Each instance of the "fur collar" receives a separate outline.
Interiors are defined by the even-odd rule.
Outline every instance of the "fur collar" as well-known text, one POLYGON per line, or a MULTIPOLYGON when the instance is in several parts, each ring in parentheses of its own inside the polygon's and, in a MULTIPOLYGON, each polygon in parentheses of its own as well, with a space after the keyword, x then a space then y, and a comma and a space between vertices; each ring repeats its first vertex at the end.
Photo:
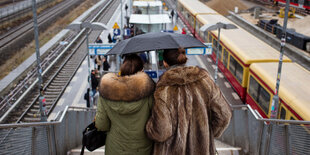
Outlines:
POLYGON ((195 66, 186 66, 188 67, 181 66, 177 66, 179 67, 172 68, 165 72, 160 78, 157 84, 157 87, 162 86, 182 85, 188 84, 194 82, 203 78, 207 76, 209 76, 207 71, 199 67, 195 66))
POLYGON ((151 95, 154 91, 155 89, 155 85, 154 81, 145 73, 143 72, 139 72, 135 74, 130 76, 125 76, 121 77, 116 75, 115 73, 111 73, 105 74, 102 78, 100 82, 99 91, 101 96, 106 99, 114 101, 124 101, 128 102, 132 101, 136 101, 151 95))

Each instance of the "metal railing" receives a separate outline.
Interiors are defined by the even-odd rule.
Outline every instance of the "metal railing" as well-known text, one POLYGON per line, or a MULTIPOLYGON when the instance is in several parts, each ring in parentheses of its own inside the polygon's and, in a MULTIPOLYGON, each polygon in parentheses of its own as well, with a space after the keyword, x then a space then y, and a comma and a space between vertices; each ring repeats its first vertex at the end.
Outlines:
POLYGON ((65 154, 71 149, 81 145, 82 139, 82 132, 88 124, 89 124, 93 121, 95 114, 95 109, 85 108, 79 107, 67 106, 64 111, 60 114, 56 115, 55 120, 48 122, 28 123, 4 124, 0 124, 0 154, 39 154, 37 155, 46 154, 65 154))
POLYGON ((233 116, 231 121, 227 129, 219 139, 220 140, 234 146, 242 147, 243 153, 248 154, 254 155, 269 154, 277 154, 286 155, 293 154, 298 155, 309 154, 310 150, 310 121, 287 120, 271 119, 266 119, 260 118, 252 108, 248 105, 241 105, 237 106, 232 106, 233 110, 233 116))

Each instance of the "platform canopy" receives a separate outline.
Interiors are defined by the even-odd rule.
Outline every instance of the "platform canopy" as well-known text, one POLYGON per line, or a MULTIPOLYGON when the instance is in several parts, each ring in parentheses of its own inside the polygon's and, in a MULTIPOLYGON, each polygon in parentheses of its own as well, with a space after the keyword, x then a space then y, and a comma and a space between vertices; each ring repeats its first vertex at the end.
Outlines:
POLYGON ((132 14, 130 17, 129 23, 138 24, 160 24, 171 23, 171 21, 168 15, 169 14, 152 14, 148 15, 144 14, 132 14))
POLYGON ((142 7, 147 7, 149 5, 151 7, 158 7, 162 6, 162 2, 160 1, 134 1, 133 4, 133 6, 142 7))

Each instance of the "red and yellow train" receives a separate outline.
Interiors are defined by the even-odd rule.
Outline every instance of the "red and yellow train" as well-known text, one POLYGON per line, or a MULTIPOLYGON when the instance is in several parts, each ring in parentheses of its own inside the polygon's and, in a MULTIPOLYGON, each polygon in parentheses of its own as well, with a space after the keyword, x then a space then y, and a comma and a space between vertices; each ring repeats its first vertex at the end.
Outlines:
MULTIPOLYGON (((248 104, 264 118, 269 118, 271 113, 271 104, 275 89, 277 66, 280 56, 279 52, 264 42, 240 27, 237 28, 239 29, 221 30, 221 36, 219 50, 219 67, 238 94, 243 101, 248 104)), ((284 64, 282 70, 281 83, 279 91, 280 105, 280 110, 278 118, 287 119, 306 120, 310 121, 309 109, 310 111, 310 72, 303 68, 297 64, 292 62, 286 55, 283 59, 284 64)), ((234 24, 229 20, 204 4, 197 0, 178 0, 178 12, 179 16, 199 41, 212 43, 214 51, 217 51, 217 31, 203 32, 198 31, 204 24, 214 24, 218 22, 229 23, 234 24)), ((213 52, 211 57, 214 61, 216 57, 215 52, 213 52)))

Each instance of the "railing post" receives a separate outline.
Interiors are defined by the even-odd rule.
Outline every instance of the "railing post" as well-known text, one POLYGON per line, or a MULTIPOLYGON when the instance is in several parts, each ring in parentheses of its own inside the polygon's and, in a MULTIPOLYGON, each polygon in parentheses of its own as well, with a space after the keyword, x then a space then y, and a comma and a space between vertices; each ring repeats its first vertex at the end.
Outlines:
POLYGON ((35 131, 36 133, 36 128, 34 127, 32 127, 32 131, 31 144, 31 154, 35 154, 35 149, 36 151, 35 147, 36 149, 35 142, 36 137, 35 139, 36 134, 35 131))
POLYGON ((267 140, 265 148, 265 153, 263 154, 268 155, 269 154, 271 141, 272 136, 273 124, 269 124, 268 126, 267 135, 267 140))
POLYGON ((290 155, 290 150, 291 142, 290 133, 291 131, 289 125, 285 125, 285 129, 286 139, 286 155, 290 155))
POLYGON ((260 122, 260 131, 258 137, 258 143, 256 144, 258 144, 257 148, 258 154, 261 154, 260 150, 261 150, 262 139, 263 133, 264 129, 263 131, 264 127, 264 122, 260 122))
POLYGON ((53 125, 49 125, 45 128, 47 128, 48 147, 49 154, 52 155, 56 153, 56 149, 55 151, 53 146, 55 143, 55 137, 53 129, 53 125))
POLYGON ((231 145, 235 146, 235 123, 234 114, 234 110, 232 113, 232 131, 233 135, 232 136, 232 140, 233 144, 231 145))

